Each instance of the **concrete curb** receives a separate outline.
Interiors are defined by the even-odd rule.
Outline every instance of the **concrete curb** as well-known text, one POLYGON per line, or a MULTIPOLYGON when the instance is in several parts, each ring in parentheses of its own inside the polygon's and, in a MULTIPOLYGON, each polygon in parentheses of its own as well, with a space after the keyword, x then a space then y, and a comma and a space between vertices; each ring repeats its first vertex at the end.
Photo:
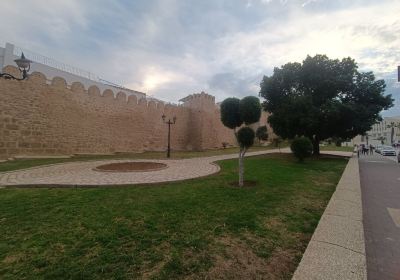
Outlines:
POLYGON ((367 279, 366 261, 364 231, 362 217, 362 207, 359 168, 357 157, 351 157, 333 195, 319 222, 319 223, 310 241, 299 265, 293 276, 292 280, 329 279, 367 279))

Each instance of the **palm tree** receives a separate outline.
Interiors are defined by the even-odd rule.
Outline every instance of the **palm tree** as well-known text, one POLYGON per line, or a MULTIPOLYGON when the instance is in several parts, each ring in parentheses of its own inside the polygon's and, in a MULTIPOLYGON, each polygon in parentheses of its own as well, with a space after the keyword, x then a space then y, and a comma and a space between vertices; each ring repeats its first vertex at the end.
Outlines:
POLYGON ((375 139, 381 141, 382 146, 383 145, 385 140, 386 140, 386 137, 382 136, 379 137, 375 139))
POLYGON ((395 128, 396 128, 400 127, 400 124, 396 124, 395 122, 391 122, 388 126, 387 124, 387 128, 391 128, 391 145, 393 145, 394 139, 394 132, 395 128))

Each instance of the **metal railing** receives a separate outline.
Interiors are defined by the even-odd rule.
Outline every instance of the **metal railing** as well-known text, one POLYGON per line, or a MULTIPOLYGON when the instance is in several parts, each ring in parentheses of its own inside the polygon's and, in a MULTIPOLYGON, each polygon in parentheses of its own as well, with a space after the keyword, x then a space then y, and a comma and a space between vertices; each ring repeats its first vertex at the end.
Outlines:
POLYGON ((33 61, 56 69, 88 79, 94 81, 99 82, 100 78, 96 75, 88 71, 60 62, 54 59, 50 58, 20 47, 14 46, 13 54, 17 56, 21 56, 21 53, 24 52, 25 57, 33 61))
POLYGON ((142 93, 137 91, 129 89, 120 84, 103 79, 91 72, 60 62, 56 60, 20 47, 14 45, 13 54, 18 57, 21 56, 22 52, 24 53, 25 57, 33 61, 34 62, 42 64, 55 69, 88 79, 92 81, 124 90, 133 93, 142 93))

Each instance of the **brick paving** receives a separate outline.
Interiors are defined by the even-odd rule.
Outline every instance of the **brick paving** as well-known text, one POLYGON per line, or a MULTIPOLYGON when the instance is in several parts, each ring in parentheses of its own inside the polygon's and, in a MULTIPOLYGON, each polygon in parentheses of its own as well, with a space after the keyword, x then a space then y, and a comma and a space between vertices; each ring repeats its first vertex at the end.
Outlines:
MULTIPOLYGON (((229 154, 225 155, 187 159, 175 160, 109 160, 77 162, 64 163, 37 167, 21 170, 0 173, 0 186, 43 186, 48 185, 57 186, 96 186, 119 185, 145 184, 185 180, 210 175, 218 172, 221 168, 213 162, 221 160, 232 159, 237 158, 237 154, 229 154), (144 172, 100 172, 92 170, 97 166, 110 163, 125 162, 155 162, 167 164, 168 168, 156 171, 144 172)), ((248 152, 245 156, 253 156, 277 152, 277 150, 267 150, 267 151, 248 152)), ((352 153, 340 152, 328 152, 331 154, 348 156, 352 153)), ((288 147, 281 152, 289 152, 288 147)))

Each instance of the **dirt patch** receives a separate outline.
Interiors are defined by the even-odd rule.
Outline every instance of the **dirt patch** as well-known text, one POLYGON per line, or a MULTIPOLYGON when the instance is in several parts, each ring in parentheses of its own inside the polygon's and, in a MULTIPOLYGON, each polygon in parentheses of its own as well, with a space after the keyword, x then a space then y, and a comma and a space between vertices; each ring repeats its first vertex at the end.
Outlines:
MULTIPOLYGON (((244 182, 242 183, 244 183, 243 187, 255 187, 257 185, 257 181, 251 180, 244 180, 244 182)), ((238 185, 238 181, 233 181, 235 182, 229 182, 229 186, 230 185, 234 187, 239 187, 238 185)))
POLYGON ((264 258, 256 255, 249 245, 244 241, 236 238, 228 237, 224 237, 219 240, 219 242, 225 249, 223 254, 220 254, 215 257, 215 264, 207 274, 206 279, 289 279, 296 265, 295 259, 297 253, 293 250, 285 250, 278 248, 273 251, 270 257, 264 258))
POLYGON ((16 253, 18 254, 10 255, 8 255, 1 261, 5 264, 12 264, 19 261, 23 258, 24 255, 20 253, 16 253))
POLYGON ((121 163, 114 163, 97 166, 98 167, 94 168, 95 171, 106 172, 138 172, 155 171, 167 168, 168 167, 166 164, 154 162, 123 162, 121 163))

